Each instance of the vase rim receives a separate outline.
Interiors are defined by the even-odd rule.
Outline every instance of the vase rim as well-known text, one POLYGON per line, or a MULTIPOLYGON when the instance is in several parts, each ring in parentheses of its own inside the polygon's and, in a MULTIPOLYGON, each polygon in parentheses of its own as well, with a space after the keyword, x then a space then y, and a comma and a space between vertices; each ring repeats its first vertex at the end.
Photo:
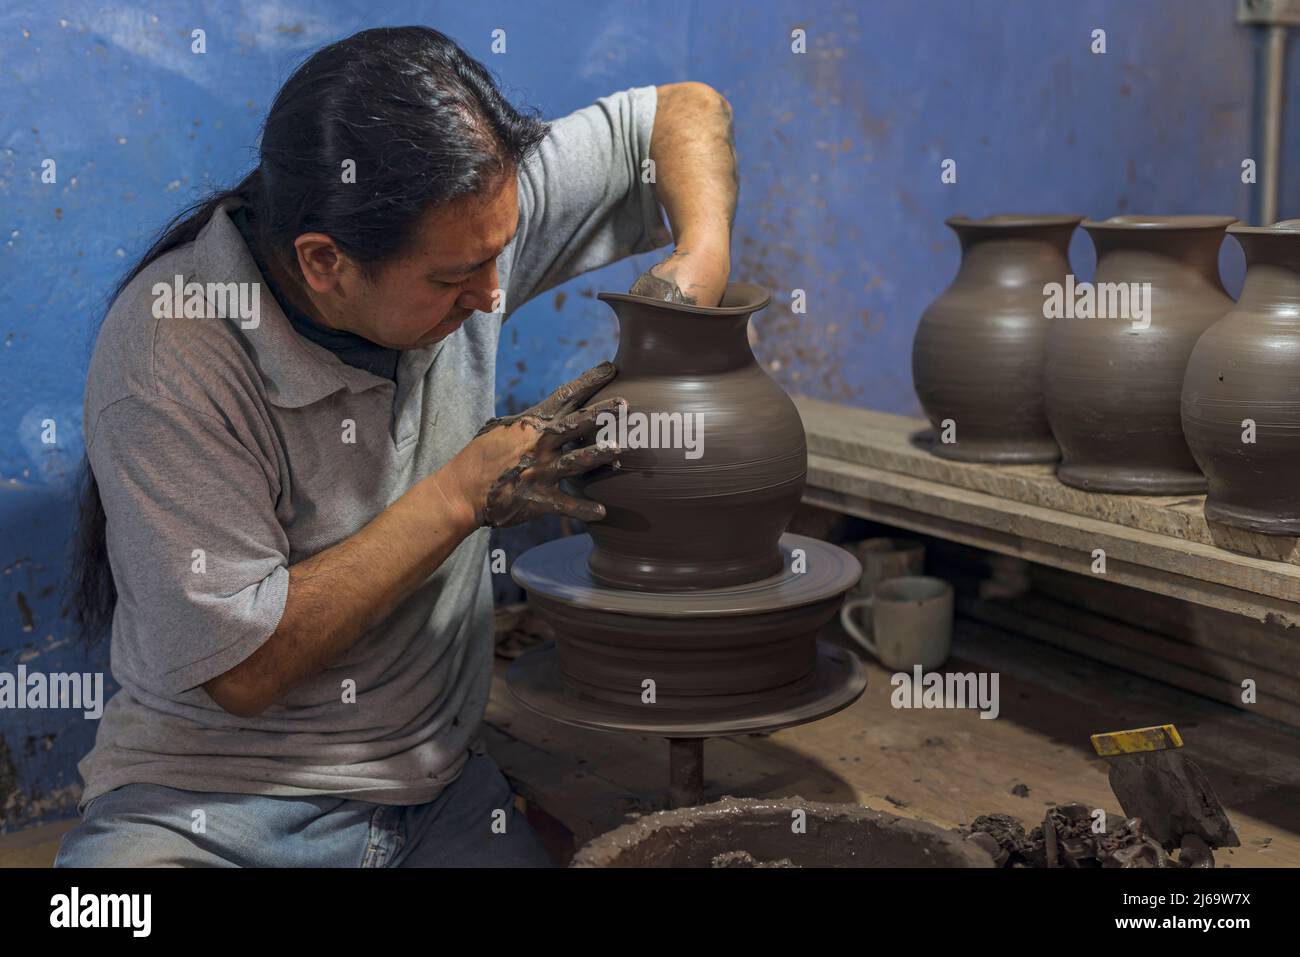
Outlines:
POLYGON ((1086 217, 1081 215, 1067 214, 999 214, 976 218, 960 215, 947 218, 944 223, 950 227, 977 227, 999 229, 1021 228, 1034 226, 1077 225, 1086 217))
POLYGON ((1211 229, 1222 230, 1238 221, 1236 217, 1228 216, 1194 214, 1190 215, 1135 215, 1116 215, 1102 221, 1086 220, 1080 225, 1086 230, 1126 230, 1153 231, 1166 230, 1211 229))
POLYGON ((1254 226, 1239 222, 1228 228, 1228 233, 1236 235, 1260 235, 1291 236, 1300 235, 1300 219, 1290 219, 1276 222, 1270 225, 1254 226))
POLYGON ((736 316, 754 313, 767 306, 771 298, 768 290, 756 284, 741 282, 727 284, 721 306, 709 307, 680 303, 675 303, 627 293, 602 292, 597 295, 597 299, 608 302, 625 302, 652 306, 671 311, 703 316, 736 316))

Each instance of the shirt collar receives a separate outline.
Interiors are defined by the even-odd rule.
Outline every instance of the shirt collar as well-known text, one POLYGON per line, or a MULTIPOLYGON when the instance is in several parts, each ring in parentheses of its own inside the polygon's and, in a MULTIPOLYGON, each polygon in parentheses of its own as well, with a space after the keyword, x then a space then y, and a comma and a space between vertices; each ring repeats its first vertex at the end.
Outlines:
POLYGON ((345 364, 328 350, 310 341, 295 331, 271 293, 236 225, 231 220, 227 209, 236 209, 241 202, 236 199, 219 206, 193 243, 193 267, 199 281, 259 283, 257 325, 246 328, 238 315, 227 319, 248 347, 250 355, 263 379, 269 401, 280 407, 297 408, 312 404, 341 389, 354 393, 391 383, 386 379, 345 364))

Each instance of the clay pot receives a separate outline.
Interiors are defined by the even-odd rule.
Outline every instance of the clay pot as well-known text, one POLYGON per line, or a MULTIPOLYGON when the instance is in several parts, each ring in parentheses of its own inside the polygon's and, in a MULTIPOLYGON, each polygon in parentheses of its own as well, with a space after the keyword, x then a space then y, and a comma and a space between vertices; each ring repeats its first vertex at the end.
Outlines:
POLYGON ((1235 307, 1199 337, 1188 364, 1182 390, 1182 424, 1191 453, 1209 480, 1205 511, 1206 519, 1257 533, 1300 536, 1300 412, 1300 220, 1289 220, 1267 227, 1232 226, 1228 230, 1244 247, 1247 269, 1241 296, 1235 307), (1254 422, 1254 443, 1243 441, 1248 419, 1254 422))
POLYGON ((980 219, 956 217, 945 220, 961 240, 962 260, 955 280, 923 314, 913 343, 913 378, 917 395, 937 435, 931 450, 940 457, 965 461, 1010 463, 1053 462, 1060 456, 1045 416, 1042 379, 1048 325, 1043 312, 1043 285, 1063 282, 1069 270, 1068 245, 1081 216, 1062 215, 1044 216, 999 215, 980 219), (939 441, 948 420, 955 425, 955 442, 939 441))
POLYGON ((1180 410, 1183 375, 1196 340, 1234 305, 1219 280, 1218 255, 1226 227, 1234 221, 1231 217, 1197 216, 1121 216, 1098 222, 1083 222, 1098 251, 1094 290, 1105 284, 1149 284, 1147 317, 1133 322, 1132 300, 1126 317, 1120 299, 1104 296, 1106 317, 1052 319, 1049 333, 1045 383, 1048 418, 1063 456, 1056 473, 1063 483, 1090 491, 1129 494, 1186 494, 1204 491, 1206 483, 1183 437, 1180 410))
MULTIPOLYGON (((732 283, 718 308, 669 303, 627 294, 601 293, 620 321, 620 343, 615 359, 619 376, 592 401, 621 395, 629 404, 629 433, 617 469, 606 468, 574 482, 586 495, 606 506, 606 517, 588 527, 594 543, 588 566, 595 582, 609 587, 661 591, 708 589, 753 582, 782 572, 781 534, 800 500, 806 476, 806 444, 801 419, 793 403, 757 363, 748 343, 748 318, 769 303, 768 291, 752 284, 732 283), (695 458, 681 447, 631 447, 637 413, 659 422, 702 425, 702 443, 695 458)), ((676 434, 680 446, 688 433, 676 434)))

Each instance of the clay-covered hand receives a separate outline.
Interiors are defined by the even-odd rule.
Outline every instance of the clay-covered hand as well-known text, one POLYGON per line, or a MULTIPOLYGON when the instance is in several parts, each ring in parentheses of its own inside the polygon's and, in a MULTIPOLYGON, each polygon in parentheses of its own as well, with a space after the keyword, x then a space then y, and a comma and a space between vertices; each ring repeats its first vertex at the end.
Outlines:
POLYGON ((629 290, 630 294, 669 302, 714 307, 720 303, 726 288, 729 272, 729 260, 725 253, 715 255, 700 245, 689 249, 679 246, 670 257, 640 276, 629 290))
POLYGON ((588 405, 584 404, 617 375, 613 362, 602 363, 558 389, 544 401, 518 414, 488 420, 473 440, 436 475, 443 494, 469 502, 478 526, 503 527, 518 524, 546 514, 564 515, 588 522, 600 520, 606 514, 603 505, 560 489, 563 480, 618 462, 619 447, 600 443, 565 451, 565 446, 588 439, 600 429, 602 413, 615 414, 627 403, 619 397, 588 405))

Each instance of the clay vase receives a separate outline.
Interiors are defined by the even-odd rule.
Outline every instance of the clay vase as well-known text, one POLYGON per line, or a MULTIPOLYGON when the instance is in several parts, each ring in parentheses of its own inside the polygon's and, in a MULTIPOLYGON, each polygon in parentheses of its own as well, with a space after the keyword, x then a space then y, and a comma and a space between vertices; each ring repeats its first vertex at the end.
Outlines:
POLYGON ((1048 419, 1063 455, 1056 474, 1064 484, 1089 491, 1125 494, 1178 495, 1205 491, 1205 480, 1183 437, 1180 408, 1184 369, 1199 336, 1233 306, 1219 279, 1218 254, 1231 216, 1121 216, 1083 223, 1098 250, 1093 311, 1105 314, 1079 318, 1077 313, 1089 311, 1082 296, 1088 287, 1071 283, 1077 301, 1069 306, 1077 317, 1051 319, 1045 380, 1048 419), (1140 320, 1135 318, 1145 293, 1146 309, 1140 320))
POLYGON ((1240 299, 1231 311, 1202 334, 1192 352, 1184 378, 1181 407, 1183 429, 1192 454, 1207 477, 1206 519, 1261 534, 1300 536, 1300 351, 1300 220, 1289 220, 1267 227, 1232 226, 1228 230, 1244 248, 1247 270, 1240 299))
POLYGON ((913 342, 912 365, 915 391, 937 435, 930 451, 943 458, 976 462, 1007 463, 1053 462, 1060 456, 1045 416, 1042 381, 1048 326, 1043 309, 1045 283, 1063 283, 1069 270, 1068 245, 1081 216, 998 215, 980 219, 956 217, 945 220, 961 241, 962 261, 954 281, 923 314, 913 342), (941 441, 947 431, 956 441, 941 441))
POLYGON ((798 410, 778 385, 758 366, 746 334, 749 317, 771 301, 767 291, 752 284, 732 283, 717 308, 668 303, 628 294, 600 293, 617 315, 620 327, 616 379, 591 401, 620 396, 629 402, 628 430, 618 469, 604 468, 574 482, 584 494, 606 506, 606 518, 587 527, 594 543, 588 565, 591 576, 600 584, 617 588, 663 591, 710 589, 756 581, 782 572, 785 563, 778 542, 802 495, 807 467, 806 438, 798 410), (681 447, 645 447, 653 432, 661 438, 691 423, 702 442, 695 454, 681 447), (649 420, 640 447, 636 447, 637 414, 649 420))

